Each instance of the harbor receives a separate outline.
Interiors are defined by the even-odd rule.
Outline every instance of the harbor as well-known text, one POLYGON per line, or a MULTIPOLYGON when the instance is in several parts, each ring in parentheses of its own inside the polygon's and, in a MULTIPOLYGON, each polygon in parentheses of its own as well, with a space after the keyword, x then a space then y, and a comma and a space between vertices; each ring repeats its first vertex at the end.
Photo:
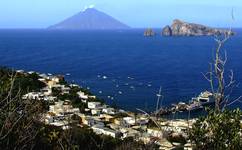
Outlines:
MULTIPOLYGON (((180 102, 176 104, 172 104, 169 106, 162 107, 161 105, 160 109, 157 104, 156 110, 156 111, 152 113, 157 116, 161 116, 173 114, 179 112, 188 112, 190 113, 195 111, 204 110, 207 108, 215 105, 215 95, 217 94, 214 94, 208 91, 204 91, 199 94, 199 96, 193 98, 187 102, 180 102)), ((158 95, 157 93, 158 98, 157 103, 158 104, 160 100, 161 94, 160 96, 160 92, 158 95)))

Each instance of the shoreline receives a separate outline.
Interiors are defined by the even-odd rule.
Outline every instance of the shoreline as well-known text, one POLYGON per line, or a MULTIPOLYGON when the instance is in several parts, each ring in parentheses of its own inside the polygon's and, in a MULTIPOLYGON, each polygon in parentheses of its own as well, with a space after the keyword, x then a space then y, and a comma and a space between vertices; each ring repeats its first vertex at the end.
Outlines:
MULTIPOLYGON (((39 73, 32 71, 26 72, 23 70, 18 70, 14 71, 9 69, 8 71, 16 73, 16 77, 26 78, 30 79, 33 78, 39 82, 44 83, 45 86, 40 86, 42 87, 32 91, 28 91, 22 95, 22 100, 38 101, 43 102, 48 106, 37 122, 50 127, 55 127, 63 131, 71 129, 75 127, 85 130, 86 129, 91 130, 94 134, 102 136, 102 135, 119 140, 124 141, 130 138, 137 142, 141 142, 146 145, 155 141, 155 145, 159 146, 159 148, 169 148, 169 149, 181 147, 188 149, 192 149, 192 145, 189 140, 189 131, 198 120, 197 118, 181 119, 174 119, 174 115, 172 119, 165 119, 164 117, 146 113, 142 110, 137 109, 139 113, 134 112, 112 107, 94 95, 89 90, 81 88, 78 84, 72 83, 68 83, 65 79, 63 75, 58 75, 39 73), (179 139, 178 141, 174 139, 179 139)), ((204 96, 202 92, 199 97, 203 99, 206 97, 209 98, 212 95, 208 92, 204 93, 209 96, 204 96)))

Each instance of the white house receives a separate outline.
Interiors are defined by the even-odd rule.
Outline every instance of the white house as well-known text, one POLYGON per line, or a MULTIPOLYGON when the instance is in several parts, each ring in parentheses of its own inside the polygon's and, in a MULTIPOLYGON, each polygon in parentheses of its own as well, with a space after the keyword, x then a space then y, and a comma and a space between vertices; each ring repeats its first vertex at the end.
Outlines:
POLYGON ((71 89, 68 87, 65 86, 61 88, 62 92, 62 94, 69 94, 69 93, 71 89))
POLYGON ((71 114, 76 113, 76 114, 80 112, 79 108, 73 108, 73 107, 68 100, 64 101, 61 101, 55 102, 55 105, 50 105, 49 108, 49 112, 52 112, 56 114, 67 114, 65 113, 71 114))
POLYGON ((111 129, 105 128, 103 132, 104 135, 106 135, 110 136, 114 138, 116 138, 120 136, 120 133, 116 131, 111 129))
POLYGON ((101 111, 100 109, 92 109, 91 112, 92 115, 100 115, 101 111))
POLYGON ((86 100, 88 99, 88 95, 85 95, 85 93, 81 91, 77 92, 77 93, 79 97, 80 98, 86 100))
POLYGON ((61 82, 60 81, 60 78, 56 77, 57 76, 53 76, 52 75, 51 80, 57 83, 61 82))
POLYGON ((88 96, 89 98, 96 99, 96 96, 88 96))
POLYGON ((81 87, 79 85, 75 84, 70 84, 70 87, 81 87))
POLYGON ((40 74, 39 76, 46 79, 48 76, 45 74, 40 74))
POLYGON ((54 120, 53 116, 47 114, 45 117, 45 123, 48 124, 55 122, 54 121, 54 120))
POLYGON ((135 125, 136 121, 135 122, 135 118, 131 117, 124 117, 123 120, 125 125, 130 126, 131 125, 135 125))
POLYGON ((104 127, 96 125, 95 125, 91 127, 94 133, 95 132, 97 134, 103 134, 104 127))
POLYGON ((133 137, 138 137, 140 134, 140 132, 131 128, 123 128, 119 130, 121 131, 123 135, 122 138, 133 137))
POLYGON ((95 122, 93 118, 89 117, 85 117, 83 118, 82 119, 82 123, 85 125, 91 126, 95 124, 95 122))
POLYGON ((42 93, 38 92, 30 92, 30 93, 23 95, 22 98, 25 99, 39 100, 40 100, 44 99, 44 95, 42 93))
POLYGON ((149 119, 145 118, 141 118, 137 119, 136 123, 140 125, 146 125, 149 121, 149 119))
POLYGON ((148 128, 147 131, 148 134, 154 137, 162 138, 163 136, 163 132, 162 131, 158 129, 154 129, 148 128))
POLYGON ((114 115, 115 113, 115 109, 113 108, 103 108, 102 112, 107 114, 114 115))
POLYGON ((51 96, 45 96, 44 99, 46 101, 53 101, 53 103, 56 99, 57 101, 57 97, 51 96))
POLYGON ((88 102, 88 108, 91 109, 96 109, 101 107, 101 103, 99 102, 88 102))
POLYGON ((100 126, 96 125, 91 127, 96 134, 102 134, 110 136, 114 138, 116 138, 120 136, 120 133, 117 131, 107 128, 100 126))
POLYGON ((48 96, 52 94, 52 89, 48 87, 44 87, 46 88, 41 89, 41 91, 44 95, 48 96))

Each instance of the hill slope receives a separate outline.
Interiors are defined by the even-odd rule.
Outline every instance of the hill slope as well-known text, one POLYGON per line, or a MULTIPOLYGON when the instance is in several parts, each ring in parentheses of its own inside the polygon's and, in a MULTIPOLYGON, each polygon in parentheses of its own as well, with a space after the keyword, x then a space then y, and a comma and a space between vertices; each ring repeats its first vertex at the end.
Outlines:
POLYGON ((49 27, 49 29, 56 29, 75 30, 96 30, 115 29, 129 29, 130 27, 124 24, 112 17, 104 13, 93 8, 89 8, 77 14, 55 25, 49 27))

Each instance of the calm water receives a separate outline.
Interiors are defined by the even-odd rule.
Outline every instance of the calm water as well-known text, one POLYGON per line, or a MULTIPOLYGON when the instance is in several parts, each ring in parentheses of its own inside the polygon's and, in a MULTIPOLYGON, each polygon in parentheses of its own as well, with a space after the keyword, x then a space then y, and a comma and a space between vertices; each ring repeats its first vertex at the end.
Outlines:
MULTIPOLYGON (((206 73, 209 67, 209 63, 212 59, 212 53, 216 46, 212 37, 165 37, 157 36, 153 38, 147 38, 143 37, 143 30, 121 31, 58 31, 36 30, 0 30, 0 65, 31 71, 32 70, 46 73, 61 74, 71 74, 65 77, 70 81, 74 81, 84 87, 90 88, 92 92, 103 98, 109 103, 116 103, 126 109, 133 109, 138 108, 154 110, 156 101, 156 95, 161 85, 165 98, 162 105, 168 105, 180 101, 187 101, 201 92, 207 89, 209 90, 209 85, 201 73, 206 73), (110 99, 114 96, 114 100, 110 99)), ((228 70, 233 69, 238 83, 242 81, 242 30, 237 30, 237 35, 231 39, 225 46, 228 54, 228 62, 226 66, 228 70)), ((242 85, 234 90, 233 98, 242 94, 242 85)), ((241 107, 241 103, 235 105, 241 107)))

